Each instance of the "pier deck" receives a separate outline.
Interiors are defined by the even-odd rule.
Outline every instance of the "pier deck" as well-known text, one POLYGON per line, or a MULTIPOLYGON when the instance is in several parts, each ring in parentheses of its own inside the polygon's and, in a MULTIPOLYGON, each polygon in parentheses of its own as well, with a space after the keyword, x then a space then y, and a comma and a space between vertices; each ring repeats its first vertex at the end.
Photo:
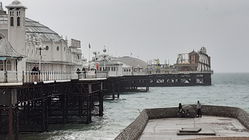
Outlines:
POLYGON ((249 140, 249 131, 236 119, 224 117, 204 116, 201 118, 173 118, 157 119, 149 120, 149 121, 142 134, 140 138, 140 140, 152 140, 150 139, 157 140, 184 140, 200 138, 213 137, 248 137, 249 140), (216 136, 201 136, 193 135, 185 136, 187 135, 181 136, 177 136, 177 131, 182 128, 193 128, 194 126, 202 129, 207 132, 212 131, 216 132, 216 136))

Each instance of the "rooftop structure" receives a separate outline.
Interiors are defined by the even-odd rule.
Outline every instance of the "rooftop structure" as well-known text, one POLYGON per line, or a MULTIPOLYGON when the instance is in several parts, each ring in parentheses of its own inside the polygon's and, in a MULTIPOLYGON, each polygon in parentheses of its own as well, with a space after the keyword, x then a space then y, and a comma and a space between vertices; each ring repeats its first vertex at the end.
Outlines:
POLYGON ((6 38, 1 38, 0 36, 0 54, 1 58, 5 57, 16 58, 22 58, 22 55, 16 52, 6 38))
POLYGON ((207 71, 211 71, 211 59, 209 55, 207 53, 207 49, 204 47, 203 47, 197 52, 193 50, 192 52, 188 53, 179 54, 176 62, 175 67, 177 71, 200 71, 198 72, 207 71))

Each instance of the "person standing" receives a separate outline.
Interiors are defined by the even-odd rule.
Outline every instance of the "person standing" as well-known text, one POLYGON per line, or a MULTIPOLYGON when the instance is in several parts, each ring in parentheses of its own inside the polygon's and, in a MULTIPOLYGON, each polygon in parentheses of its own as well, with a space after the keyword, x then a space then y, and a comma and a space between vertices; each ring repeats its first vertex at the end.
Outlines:
POLYGON ((177 112, 178 117, 184 117, 185 115, 185 113, 182 107, 182 104, 180 102, 178 108, 178 114, 177 112))
POLYGON ((182 112, 182 105, 183 104, 179 103, 178 110, 178 112, 182 112))
POLYGON ((197 109, 197 117, 202 117, 201 106, 201 104, 198 100, 197 103, 197 107, 196 105, 197 109))

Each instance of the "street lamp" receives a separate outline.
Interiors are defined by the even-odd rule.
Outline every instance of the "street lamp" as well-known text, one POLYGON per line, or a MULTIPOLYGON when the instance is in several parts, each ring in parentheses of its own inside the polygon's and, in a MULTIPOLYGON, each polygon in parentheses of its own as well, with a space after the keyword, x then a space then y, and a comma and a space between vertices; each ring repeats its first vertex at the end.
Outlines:
POLYGON ((41 43, 40 41, 38 46, 36 46, 36 48, 39 52, 39 57, 40 55, 39 60, 39 68, 41 71, 41 67, 42 55, 41 51, 47 49, 45 47, 41 45, 41 43))

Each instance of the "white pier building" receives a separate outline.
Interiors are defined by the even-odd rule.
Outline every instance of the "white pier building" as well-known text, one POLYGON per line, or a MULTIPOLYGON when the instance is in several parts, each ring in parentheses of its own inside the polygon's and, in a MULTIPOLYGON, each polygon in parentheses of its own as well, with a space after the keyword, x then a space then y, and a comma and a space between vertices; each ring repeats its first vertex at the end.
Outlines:
POLYGON ((25 75, 28 75, 31 70, 35 68, 41 74, 46 71, 46 77, 42 76, 43 78, 48 79, 57 74, 63 76, 67 76, 61 78, 71 78, 74 76, 78 77, 75 73, 77 68, 82 68, 82 61, 81 42, 72 38, 70 41, 62 38, 59 34, 52 30, 48 27, 43 25, 38 22, 33 20, 26 17, 25 12, 27 8, 18 0, 14 0, 10 5, 6 6, 7 12, 3 9, 1 2, 0 5, 0 46, 1 50, 0 57, 0 77, 5 77, 5 79, 0 81, 1 82, 6 82, 21 81, 25 75), (11 74, 16 74, 16 76, 7 76, 11 74), (7 79, 6 81, 6 77, 13 77, 11 79, 7 79))

